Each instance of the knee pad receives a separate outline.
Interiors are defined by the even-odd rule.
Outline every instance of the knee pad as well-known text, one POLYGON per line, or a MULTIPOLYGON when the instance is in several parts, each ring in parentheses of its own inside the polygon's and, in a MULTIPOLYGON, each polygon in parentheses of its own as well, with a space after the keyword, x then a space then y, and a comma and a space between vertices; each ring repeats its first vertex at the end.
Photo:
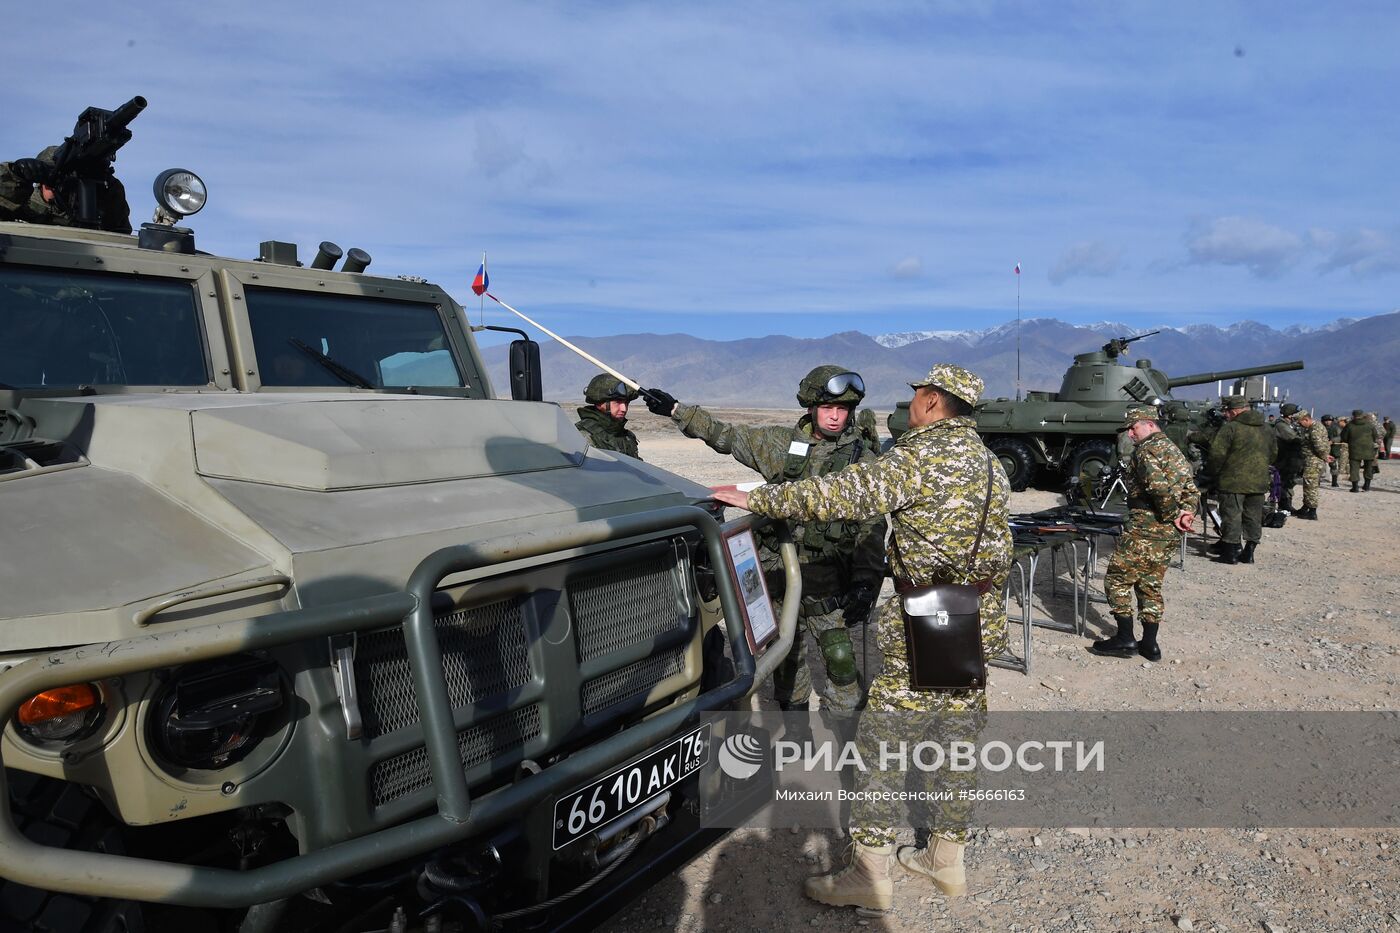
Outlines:
POLYGON ((834 685, 843 686, 854 683, 857 678, 857 671, 849 632, 843 627, 822 632, 818 639, 825 664, 827 676, 834 685))

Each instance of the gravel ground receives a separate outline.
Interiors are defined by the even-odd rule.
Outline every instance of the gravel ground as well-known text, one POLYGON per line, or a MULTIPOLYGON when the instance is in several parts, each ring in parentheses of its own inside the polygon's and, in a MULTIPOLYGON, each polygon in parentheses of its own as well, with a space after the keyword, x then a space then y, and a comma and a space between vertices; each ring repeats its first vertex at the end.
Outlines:
MULTIPOLYGON (((896 868, 896 908, 883 916, 867 917, 809 902, 801 894, 801 878, 829 869, 845 843, 835 831, 741 829, 624 909, 605 930, 887 929, 1306 931, 1400 930, 1400 831, 1261 829, 1096 829, 1030 827, 979 831, 968 851, 969 896, 951 900, 896 868)), ((1171 569, 1166 584, 1167 613, 1160 636, 1165 660, 1159 664, 1093 657, 1085 646, 1113 625, 1102 602, 1091 603, 1088 638, 1036 628, 1033 674, 993 669, 988 696, 993 710, 1397 710, 1399 664, 1395 639, 1400 603, 1400 561, 1392 550, 1400 507, 1400 465, 1384 463, 1371 492, 1358 495, 1324 486, 1318 522, 1290 521, 1283 529, 1266 529, 1256 565, 1223 566, 1205 560, 1193 535, 1185 569, 1171 569)), ((637 407, 631 421, 646 460, 706 484, 749 481, 754 475, 637 407)), ((1051 492, 1029 491, 1012 495, 1013 512, 1047 508, 1061 500, 1051 492)), ((729 411, 719 416, 751 423, 791 424, 793 412, 729 411)), ((1036 612, 1065 617, 1068 605, 1036 601, 1036 612)))

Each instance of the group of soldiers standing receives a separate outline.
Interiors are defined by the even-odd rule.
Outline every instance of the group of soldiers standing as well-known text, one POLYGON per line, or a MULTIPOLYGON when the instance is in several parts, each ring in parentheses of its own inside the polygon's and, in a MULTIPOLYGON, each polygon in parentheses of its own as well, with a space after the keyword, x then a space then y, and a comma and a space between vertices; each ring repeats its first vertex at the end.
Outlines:
MULTIPOLYGON (((635 389, 609 375, 590 381, 578 427, 595 446, 637 456, 637 437, 625 428, 627 406, 638 397, 682 431, 760 473, 768 483, 752 492, 717 489, 716 500, 792 523, 802 570, 801 623, 817 644, 828 677, 824 706, 839 717, 861 709, 975 715, 987 709, 985 687, 925 693, 911 688, 901 592, 931 584, 953 583, 977 586, 984 660, 998 656, 1006 646, 1005 586, 1012 558, 1008 479, 977 433, 973 411, 984 387, 981 378, 959 367, 938 363, 913 389, 908 430, 883 454, 871 412, 856 410, 866 391, 860 375, 836 365, 816 366, 800 383, 796 398, 806 412, 793 427, 725 423, 700 406, 682 404, 662 389, 635 389), (861 683, 847 627, 867 622, 887 563, 897 590, 872 616, 884 665, 870 684, 861 683)), ((1340 462, 1351 462, 1352 490, 1369 489, 1377 451, 1386 456, 1395 426, 1381 427, 1359 410, 1341 424, 1286 404, 1271 424, 1240 395, 1223 399, 1224 422, 1213 434, 1191 438, 1204 450, 1220 504, 1221 532, 1218 561, 1253 563, 1274 469, 1281 477, 1280 505, 1292 509, 1292 487, 1303 481, 1301 519, 1316 519, 1320 479, 1330 463, 1335 487, 1340 462)), ((1132 406, 1120 428, 1131 442, 1127 473, 1128 515, 1103 580, 1117 632, 1091 646, 1097 654, 1160 661, 1157 633, 1163 617, 1162 583, 1182 534, 1192 529, 1201 498, 1192 463, 1162 430, 1155 406, 1132 406)), ((967 828, 956 813, 944 812, 945 824, 932 828, 927 847, 895 846, 895 829, 853 816, 846 864, 831 873, 806 879, 804 892, 819 903, 883 910, 893 905, 892 867, 895 862, 952 896, 967 890, 963 862, 967 828)), ((805 709, 812 688, 801 638, 774 674, 775 694, 782 709, 805 709)), ((775 541, 764 538, 761 557, 776 604, 784 596, 775 541)))

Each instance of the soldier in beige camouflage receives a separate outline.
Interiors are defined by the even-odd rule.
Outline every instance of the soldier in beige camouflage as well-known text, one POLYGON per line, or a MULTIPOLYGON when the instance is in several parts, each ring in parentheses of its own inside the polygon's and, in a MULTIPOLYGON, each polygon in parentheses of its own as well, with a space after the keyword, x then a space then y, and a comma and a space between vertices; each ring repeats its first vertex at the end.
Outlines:
POLYGON ((1093 652, 1122 658, 1136 653, 1150 661, 1160 661, 1161 654, 1156 635, 1164 612, 1162 585, 1169 562, 1179 543, 1181 533, 1191 530, 1199 492, 1194 482, 1192 467, 1178 448, 1159 428, 1157 409, 1147 406, 1132 406, 1125 415, 1124 427, 1135 444, 1128 475, 1128 520, 1123 535, 1119 539, 1104 576, 1104 588, 1118 631, 1113 637, 1092 643, 1093 652), (1133 634, 1134 594, 1144 637, 1138 641, 1133 634))
MULTIPOLYGON (((751 493, 720 493, 718 499, 765 515, 812 520, 853 520, 888 513, 892 530, 887 554, 898 589, 937 583, 975 584, 981 591, 980 614, 984 655, 989 659, 1003 652, 1007 637, 1003 590, 1013 554, 1009 523, 1009 480, 976 432, 972 412, 984 385, 979 377, 959 367, 939 363, 914 388, 908 429, 882 457, 822 478, 762 487, 751 493), (987 497, 990 464, 991 493, 981 545, 973 552, 987 497)), ((936 714, 943 735, 952 730, 960 740, 975 732, 987 707, 985 690, 934 693, 911 690, 900 598, 895 596, 879 609, 877 631, 885 666, 869 688, 869 711, 936 714)), ((889 872, 896 830, 891 825, 855 825, 849 864, 832 874, 808 879, 804 890, 809 897, 831 905, 887 909, 893 901, 889 872)), ((927 877, 951 896, 966 892, 963 853, 967 836, 966 809, 953 804, 945 807, 927 848, 900 847, 897 860, 911 872, 927 877)), ((975 773, 967 773, 963 787, 975 786, 975 773)))
POLYGON ((1326 427, 1312 418, 1311 413, 1301 409, 1294 417, 1303 435, 1303 450, 1305 459, 1302 477, 1303 481, 1303 508, 1295 514, 1298 519, 1317 520, 1317 507, 1320 501, 1319 489, 1323 472, 1331 458, 1331 445, 1326 427))

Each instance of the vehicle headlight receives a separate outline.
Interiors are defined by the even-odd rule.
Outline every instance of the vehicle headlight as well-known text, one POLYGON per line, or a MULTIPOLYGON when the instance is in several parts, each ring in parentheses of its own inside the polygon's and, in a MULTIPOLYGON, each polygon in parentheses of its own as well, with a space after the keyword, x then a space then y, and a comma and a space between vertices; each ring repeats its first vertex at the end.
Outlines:
POLYGON ((201 770, 220 768, 236 761, 253 748, 272 726, 275 712, 286 703, 280 672, 272 661, 252 656, 239 656, 190 666, 177 671, 165 691, 157 696, 148 720, 148 735, 159 757, 179 768, 201 770))
POLYGON ((41 742, 70 742, 91 734, 101 722, 105 713, 105 705, 101 691, 96 684, 82 683, 47 690, 35 695, 21 705, 16 715, 18 731, 28 739, 41 742))
POLYGON ((202 179, 191 171, 177 168, 162 171, 157 177, 154 184, 154 195, 157 202, 166 211, 181 217, 188 216, 198 212, 207 202, 207 189, 202 179))

